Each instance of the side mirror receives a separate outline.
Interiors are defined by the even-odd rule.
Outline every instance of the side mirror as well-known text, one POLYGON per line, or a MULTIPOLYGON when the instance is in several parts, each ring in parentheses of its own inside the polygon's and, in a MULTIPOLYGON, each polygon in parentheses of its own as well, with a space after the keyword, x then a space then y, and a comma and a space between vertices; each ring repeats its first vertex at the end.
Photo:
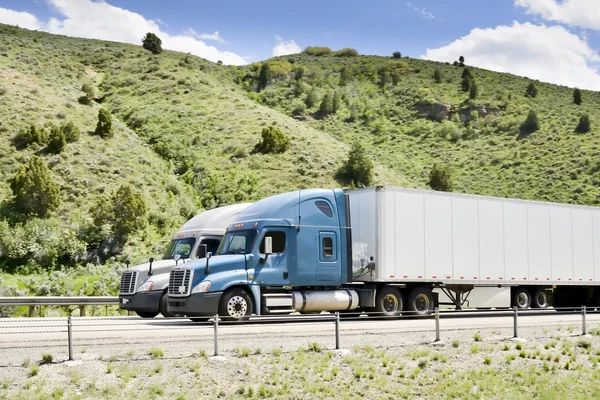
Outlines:
POLYGON ((148 276, 152 276, 153 274, 152 263, 153 265, 154 259, 155 258, 150 258, 149 261, 149 265, 148 276))
POLYGON ((180 261, 181 256, 180 254, 176 254, 173 258, 175 260, 176 264, 177 267, 178 264, 179 259, 180 261))
POLYGON ((199 259, 205 258, 207 254, 207 245, 205 244, 200 244, 197 257, 199 259))
POLYGON ((210 273, 209 261, 212 255, 212 253, 211 252, 207 252, 205 257, 206 259, 206 263, 204 271, 204 274, 207 275, 210 273))
POLYGON ((265 238, 265 253, 268 257, 268 255, 273 254, 272 247, 273 249, 272 241, 272 237, 268 236, 266 237, 265 238))

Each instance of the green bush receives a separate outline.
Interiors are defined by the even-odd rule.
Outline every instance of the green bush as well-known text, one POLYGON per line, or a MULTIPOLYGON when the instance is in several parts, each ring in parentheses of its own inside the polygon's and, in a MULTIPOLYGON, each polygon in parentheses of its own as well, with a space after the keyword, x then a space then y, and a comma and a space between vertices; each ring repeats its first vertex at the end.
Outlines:
POLYGON ((61 129, 64 134, 66 141, 69 143, 77 142, 79 139, 80 135, 80 131, 78 127, 71 121, 61 126, 61 129))
POLYGON ((472 82, 472 78, 468 76, 464 76, 462 79, 461 84, 461 88, 463 92, 469 92, 471 87, 472 82))
POLYGON ((320 104, 319 110, 319 114, 324 117, 332 113, 333 111, 333 97, 330 93, 326 93, 322 100, 320 104))
POLYGON ((477 98, 478 94, 478 87, 475 81, 473 80, 472 80, 470 85, 469 92, 469 98, 473 100, 477 98))
POLYGON ((402 57, 402 55, 400 51, 396 51, 392 53, 393 58, 394 58, 398 59, 402 57))
POLYGON ((578 105, 582 104, 582 94, 580 90, 581 89, 575 88, 573 92, 573 98, 574 104, 578 105))
POLYGON ((332 50, 328 47, 310 46, 312 47, 307 47, 303 52, 309 55, 318 56, 328 55, 332 54, 332 50))
POLYGON ((109 138, 113 137, 114 133, 112 127, 112 118, 110 113, 107 109, 101 108, 98 114, 98 122, 95 130, 95 134, 103 138, 109 138))
POLYGON ((258 177, 250 171, 240 172, 232 168, 228 173, 216 173, 204 172, 198 180, 199 193, 201 205, 205 209, 210 209, 226 205, 248 201, 256 200, 258 193, 258 177))
POLYGON ((148 32, 142 39, 143 48, 150 51, 154 54, 160 54, 162 51, 162 40, 157 36, 153 33, 148 32))
POLYGON ((360 142, 355 141, 352 146, 345 164, 340 172, 344 176, 350 181, 352 186, 357 187, 361 187, 372 186, 374 179, 373 175, 374 165, 372 159, 367 154, 365 147, 360 142))
POLYGON ((434 71, 433 76, 434 81, 437 83, 441 83, 442 81, 442 75, 439 69, 436 68, 434 71))
POLYGON ((578 133, 586 133, 590 131, 591 127, 591 125, 590 120, 588 115, 582 115, 579 120, 579 122, 575 130, 578 133))
POLYGON ((317 104, 318 100, 318 96, 314 87, 312 87, 308 93, 306 99, 305 98, 305 103, 308 108, 312 108, 317 104))
POLYGON ((263 90, 269 83, 272 78, 272 74, 271 72, 270 65, 267 61, 261 65, 261 66, 259 74, 259 90, 263 90))
POLYGON ((50 132, 47 148, 49 152, 56 154, 61 153, 65 148, 67 143, 65 135, 61 129, 56 126, 52 126, 50 132))
POLYGON ((19 132, 14 139, 15 144, 20 147, 27 147, 34 143, 39 145, 43 145, 45 143, 46 139, 43 129, 38 128, 34 125, 30 125, 28 129, 23 127, 19 132))
POLYGON ((36 156, 32 156, 27 164, 22 164, 17 173, 10 182, 10 186, 14 196, 14 205, 17 210, 24 214, 37 216, 42 218, 47 216, 60 205, 60 188, 58 184, 54 182, 50 172, 42 158, 36 156))
POLYGON ((95 94, 95 90, 94 89, 90 84, 86 83, 84 85, 83 83, 81 90, 85 93, 88 98, 93 98, 95 94))
POLYGON ((521 124, 520 129, 520 133, 523 137, 539 130, 540 126, 537 115, 535 111, 531 110, 528 115, 525 121, 521 124))
POLYGON ((273 153, 271 154, 281 153, 285 152, 290 146, 291 142, 288 136, 285 135, 279 128, 271 126, 263 128, 261 135, 262 139, 256 146, 256 151, 266 154, 273 153))
POLYGON ((526 96, 529 97, 533 98, 537 97, 538 90, 534 82, 530 82, 526 90, 526 96))
POLYGON ((358 51, 352 48, 344 48, 335 52, 335 56, 340 57, 355 57, 359 55, 358 51))
POLYGON ((91 98, 86 95, 81 95, 77 100, 80 104, 85 105, 90 105, 92 100, 91 98))
POLYGON ((451 192, 453 188, 451 173, 450 169, 446 166, 435 164, 434 165, 429 175, 428 185, 434 190, 438 191, 451 192))

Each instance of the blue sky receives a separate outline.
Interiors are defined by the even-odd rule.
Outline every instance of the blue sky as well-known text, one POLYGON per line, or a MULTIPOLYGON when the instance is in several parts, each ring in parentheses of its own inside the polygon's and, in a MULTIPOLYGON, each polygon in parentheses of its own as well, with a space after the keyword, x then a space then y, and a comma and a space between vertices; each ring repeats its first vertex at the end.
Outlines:
POLYGON ((365 0, 303 1, 269 0, 212 2, 192 0, 165 1, 161 0, 108 0, 104 2, 96 0, 0 0, 0 22, 56 33, 136 43, 145 31, 156 31, 163 40, 163 47, 200 55, 212 61, 222 60, 226 63, 237 64, 260 61, 277 54, 293 53, 310 45, 325 45, 335 49, 352 46, 362 54, 390 55, 397 50, 410 57, 420 57, 442 61, 452 61, 462 54, 471 65, 513 73, 556 83, 600 90, 600 75, 595 71, 600 62, 598 54, 600 22, 599 0, 421 0, 401 1, 365 0))

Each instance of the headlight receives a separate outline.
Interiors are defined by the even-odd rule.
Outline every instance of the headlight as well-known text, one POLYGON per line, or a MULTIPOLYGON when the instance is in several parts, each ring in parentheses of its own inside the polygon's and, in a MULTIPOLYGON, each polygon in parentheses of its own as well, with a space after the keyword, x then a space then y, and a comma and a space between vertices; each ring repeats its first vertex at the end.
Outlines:
POLYGON ((153 286, 153 282, 151 281, 146 281, 140 285, 137 290, 139 292, 144 291, 148 291, 152 290, 153 286))
POLYGON ((203 281, 197 285, 193 288, 191 293, 201 293, 208 292, 210 288, 211 284, 211 282, 209 281, 203 281))

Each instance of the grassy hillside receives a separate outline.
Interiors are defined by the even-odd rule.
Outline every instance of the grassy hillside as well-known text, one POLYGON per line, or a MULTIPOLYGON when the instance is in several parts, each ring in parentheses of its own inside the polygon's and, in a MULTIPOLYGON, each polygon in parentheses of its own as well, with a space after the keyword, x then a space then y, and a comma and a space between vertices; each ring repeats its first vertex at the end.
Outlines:
POLYGON ((126 256, 135 262, 160 252, 173 230, 201 209, 241 201, 251 201, 275 193, 307 187, 337 187, 349 185, 338 173, 347 158, 351 143, 362 142, 375 165, 374 183, 427 188, 428 174, 434 162, 450 166, 455 191, 586 204, 599 203, 600 161, 596 135, 600 94, 584 91, 582 105, 573 104, 573 89, 537 82, 538 95, 534 98, 524 96, 529 79, 472 68, 470 70, 479 91, 473 100, 461 88, 463 67, 405 58, 297 54, 242 67, 220 66, 191 55, 168 51, 155 56, 140 46, 59 36, 0 25, 0 272, 37 273, 27 280, 4 274, 4 286, 15 284, 22 290, 36 290, 43 280, 50 293, 68 292, 101 293, 115 291, 114 282, 126 256), (90 236, 96 229, 93 210, 99 200, 115 192, 122 184, 129 184, 146 201, 145 227, 132 233, 114 258, 105 257, 90 236), (61 205, 44 219, 18 214, 9 181, 33 155, 41 156, 60 188, 61 205), (81 138, 54 155, 45 144, 18 145, 19 132, 34 125, 45 132, 71 121, 81 130, 81 138), (263 129, 269 126, 279 128, 290 140, 291 146, 282 154, 265 154, 255 150, 263 129), (115 135, 107 140, 94 133, 101 107, 110 110, 115 135), (542 128, 529 135, 520 134, 519 127, 531 109, 537 112, 542 128), (590 115, 592 131, 582 134, 574 133, 580 115, 590 115), (83 265, 98 259, 108 259, 109 271, 83 265), (321 107, 324 96, 330 95, 330 102, 321 107), (64 269, 63 275, 48 271, 64 269))

